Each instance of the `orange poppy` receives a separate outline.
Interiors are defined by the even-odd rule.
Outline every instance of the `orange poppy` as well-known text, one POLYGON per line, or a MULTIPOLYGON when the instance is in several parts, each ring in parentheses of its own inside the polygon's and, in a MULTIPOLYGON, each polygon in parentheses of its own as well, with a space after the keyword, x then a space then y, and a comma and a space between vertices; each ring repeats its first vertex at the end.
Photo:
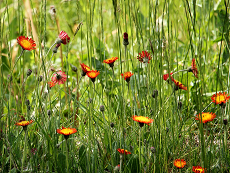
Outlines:
POLYGON ((125 82, 129 82, 130 81, 130 77, 134 74, 130 72, 126 72, 123 74, 121 74, 122 78, 125 78, 123 79, 127 81, 125 82))
POLYGON ((186 165, 186 161, 183 159, 175 159, 174 162, 174 166, 176 166, 178 168, 182 168, 186 165))
POLYGON ((193 166, 192 171, 195 173, 205 173, 206 168, 202 168, 201 166, 193 166))
POLYGON ((28 51, 36 49, 35 46, 36 46, 35 41, 30 38, 30 39, 27 37, 23 36, 19 36, 17 39, 18 44, 25 50, 30 50, 28 51))
MULTIPOLYGON (((204 123, 212 121, 216 116, 216 114, 215 113, 203 112, 202 113, 202 122, 204 123)), ((201 118, 200 113, 198 116, 197 114, 195 120, 200 120, 201 123, 201 118)))
POLYGON ((133 120, 139 122, 139 123, 141 127, 145 124, 150 125, 148 124, 154 122, 152 121, 154 120, 147 117, 142 116, 138 116, 134 115, 132 118, 133 120))
POLYGON ((176 90, 180 89, 187 90, 187 87, 186 87, 180 82, 172 78, 172 80, 175 84, 176 86, 176 90))
POLYGON ((224 93, 226 92, 221 93, 220 91, 219 93, 212 95, 211 100, 212 98, 212 102, 214 102, 216 104, 222 104, 227 102, 230 98, 230 96, 227 96, 229 95, 224 93))
POLYGON ((126 154, 127 155, 132 153, 127 150, 118 148, 117 151, 121 154, 126 154))
POLYGON ((77 132, 78 131, 74 128, 66 128, 62 126, 62 129, 57 129, 57 133, 62 134, 65 136, 68 136, 77 132))
POLYGON ((23 121, 18 122, 17 121, 15 125, 20 126, 26 126, 32 123, 33 121, 34 120, 27 121, 23 120, 23 121))
POLYGON ((113 57, 108 59, 107 59, 102 62, 108 64, 109 64, 112 69, 114 65, 114 62, 119 58, 117 57, 113 57))

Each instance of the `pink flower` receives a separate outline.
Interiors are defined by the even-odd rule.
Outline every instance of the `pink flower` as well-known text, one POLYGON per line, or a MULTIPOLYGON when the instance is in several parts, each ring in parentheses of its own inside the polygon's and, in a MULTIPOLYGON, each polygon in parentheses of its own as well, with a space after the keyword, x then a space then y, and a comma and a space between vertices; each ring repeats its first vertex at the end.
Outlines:
MULTIPOLYGON (((165 81, 169 78, 169 74, 165 74, 164 73, 163 78, 165 81)), ((173 73, 171 71, 170 75, 171 77, 172 79, 172 76, 171 76, 173 73)))
POLYGON ((65 72, 62 72, 60 69, 58 72, 54 73, 54 77, 53 75, 52 80, 54 84, 58 83, 60 86, 60 84, 64 84, 67 79, 65 72))
POLYGON ((59 43, 66 44, 70 42, 70 38, 66 32, 65 31, 61 31, 58 37, 59 37, 58 42, 59 43))

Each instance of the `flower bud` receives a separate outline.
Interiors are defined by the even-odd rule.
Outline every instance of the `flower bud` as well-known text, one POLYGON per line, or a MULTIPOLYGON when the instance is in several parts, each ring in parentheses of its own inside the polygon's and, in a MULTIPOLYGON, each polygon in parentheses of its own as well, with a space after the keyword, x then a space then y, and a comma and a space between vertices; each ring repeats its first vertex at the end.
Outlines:
POLYGON ((70 64, 72 71, 77 72, 78 68, 77 70, 77 67, 71 64, 70 64))
POLYGON ((104 105, 101 105, 100 107, 100 111, 103 112, 104 112, 105 108, 104 105))
POLYGON ((123 45, 127 46, 128 44, 129 46, 128 36, 129 35, 125 32, 123 36, 123 45))
POLYGON ((27 99, 25 102, 25 103, 28 107, 30 105, 30 101, 27 99))
POLYGON ((32 74, 32 70, 30 69, 28 69, 27 72, 27 77, 28 77, 32 74))
POLYGON ((157 98, 158 96, 158 90, 154 90, 152 96, 153 98, 157 98))
POLYGON ((228 123, 227 119, 224 119, 223 121, 224 125, 227 125, 228 123))
POLYGON ((52 113, 52 111, 51 110, 47 110, 47 114, 49 117, 52 113))
POLYGON ((53 53, 57 53, 58 48, 60 47, 61 43, 60 43, 56 44, 56 45, 53 49, 53 53))
POLYGON ((155 147, 151 147, 150 149, 152 153, 155 153, 156 151, 155 147))
POLYGON ((178 109, 181 109, 182 107, 182 102, 180 102, 182 101, 178 102, 178 109))
POLYGON ((114 127, 114 123, 113 122, 109 125, 113 128, 114 127))
POLYGON ((39 83, 40 82, 43 80, 43 76, 39 76, 38 79, 39 83))

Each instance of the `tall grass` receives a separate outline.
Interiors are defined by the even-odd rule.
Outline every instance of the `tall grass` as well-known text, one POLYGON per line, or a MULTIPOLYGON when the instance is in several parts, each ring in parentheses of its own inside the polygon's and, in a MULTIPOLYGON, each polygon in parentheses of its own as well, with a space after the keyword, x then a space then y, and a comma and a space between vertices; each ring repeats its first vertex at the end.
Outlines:
POLYGON ((172 1, 129 0, 123 1, 114 0, 110 1, 45 1, 8 1, 0 2, 0 51, 1 55, 0 88, 1 94, 0 105, 1 115, 0 172, 115 172, 118 164, 122 163, 120 167, 121 172, 192 172, 193 166, 201 166, 209 172, 228 172, 230 163, 229 142, 229 125, 224 125, 224 119, 229 120, 229 101, 224 108, 211 102, 211 95, 221 92, 229 93, 229 76, 230 72, 229 57, 229 0, 201 1, 176 0, 172 1), (18 62, 15 62, 23 49, 17 44, 16 38, 23 35, 36 41, 36 49, 32 51, 24 51, 18 62), (68 33, 70 37, 70 43, 61 45, 57 53, 48 52, 62 30, 68 33), (58 69, 64 71, 67 76, 67 80, 64 84, 56 85, 50 89, 47 84, 58 69), (92 69, 100 71, 95 83, 91 82, 87 75, 82 77, 80 63, 84 63, 92 69), (172 81, 168 83, 163 80, 163 74, 174 72, 173 78, 187 86, 187 90, 174 90, 172 81), (206 123, 201 123, 194 118, 203 112, 214 112, 217 116, 213 121, 206 123), (63 136, 55 131, 63 126, 77 128, 77 133, 70 135, 68 142, 63 136), (154 120, 152 124, 140 127, 138 123, 132 119, 133 115, 149 117, 154 120), (145 64, 137 60, 137 56, 143 51, 148 51, 152 57, 149 63, 145 64), (14 125, 22 116, 27 120, 33 120, 24 134, 22 127, 14 125), (198 78, 186 71, 175 73, 190 67, 194 57, 198 70, 198 78), (179 169, 173 165, 175 159, 183 159, 187 162, 185 168, 179 169), (112 57, 120 58, 114 63, 113 70, 102 61, 112 57), (128 84, 121 74, 129 71, 133 73, 128 84), (123 35, 126 31, 129 36, 129 44, 126 48, 123 44, 123 35), (119 148, 129 150, 131 154, 120 157, 119 148), (78 68, 77 72, 72 71, 70 63, 78 68), (83 23, 75 36, 75 31, 81 22, 83 23), (32 70, 31 76, 27 77, 28 68, 32 70), (56 14, 50 10, 51 5, 55 7, 56 14), (105 107, 104 111, 99 110, 101 105, 105 107), (26 104, 28 99, 31 105, 26 104))

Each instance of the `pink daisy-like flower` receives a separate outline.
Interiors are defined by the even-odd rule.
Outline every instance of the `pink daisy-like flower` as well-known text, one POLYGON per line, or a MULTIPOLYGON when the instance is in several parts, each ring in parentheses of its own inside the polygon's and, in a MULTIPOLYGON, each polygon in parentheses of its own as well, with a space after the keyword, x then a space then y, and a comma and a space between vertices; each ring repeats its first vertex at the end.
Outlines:
POLYGON ((64 71, 63 73, 60 69, 58 72, 54 73, 54 77, 53 75, 52 80, 54 84, 58 83, 60 86, 60 84, 64 84, 67 79, 67 76, 64 71))
POLYGON ((70 42, 70 38, 66 32, 65 31, 61 31, 58 37, 57 43, 61 43, 65 45, 66 44, 70 42))
POLYGON ((198 77, 198 72, 195 61, 195 57, 194 59, 193 57, 191 67, 188 68, 188 72, 192 72, 195 76, 197 79, 198 77))

